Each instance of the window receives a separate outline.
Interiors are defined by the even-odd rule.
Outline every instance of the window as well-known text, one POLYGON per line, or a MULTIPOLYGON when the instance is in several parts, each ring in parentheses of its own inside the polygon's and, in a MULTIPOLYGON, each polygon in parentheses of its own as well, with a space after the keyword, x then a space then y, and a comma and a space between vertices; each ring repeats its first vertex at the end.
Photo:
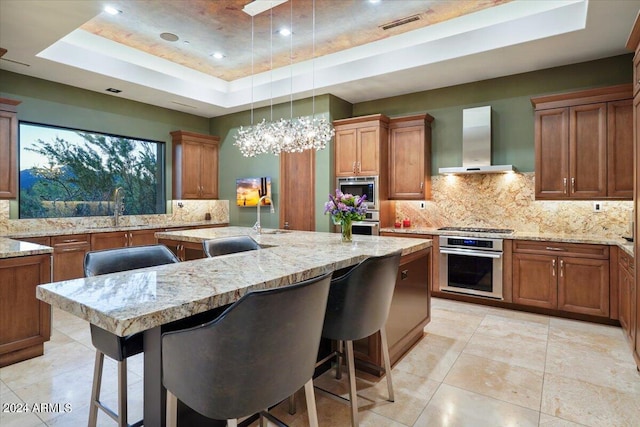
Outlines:
POLYGON ((121 187, 124 195, 124 215, 161 214, 166 212, 164 168, 165 144, 161 142, 151 141, 25 122, 21 122, 19 128, 20 183, 19 202, 19 218, 49 218, 99 216, 112 215, 114 207, 113 196, 116 188, 121 187))

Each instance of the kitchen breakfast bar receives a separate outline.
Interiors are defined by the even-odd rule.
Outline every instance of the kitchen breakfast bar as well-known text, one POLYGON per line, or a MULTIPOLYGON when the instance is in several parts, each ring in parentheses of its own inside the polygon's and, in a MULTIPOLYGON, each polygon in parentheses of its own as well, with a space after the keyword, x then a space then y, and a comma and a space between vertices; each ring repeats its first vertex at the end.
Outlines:
POLYGON ((399 292, 398 281, 394 295, 396 308, 392 307, 387 327, 390 337, 394 335, 390 328, 396 330, 396 353, 405 351, 422 336, 422 329, 429 320, 430 305, 428 267, 431 241, 421 239, 356 235, 351 243, 341 243, 340 234, 281 230, 264 230, 261 235, 246 227, 225 227, 156 233, 158 241, 173 241, 200 244, 205 240, 227 236, 250 235, 261 245, 262 250, 245 252, 214 258, 210 258, 37 286, 37 298, 119 336, 144 332, 144 426, 164 426, 166 392, 161 383, 161 333, 174 323, 231 304, 250 291, 285 286, 332 271, 336 271, 356 264, 369 256, 379 256, 402 250, 402 260, 397 280, 408 279, 405 293, 399 292), (394 310, 407 313, 411 311, 397 305, 413 304, 417 301, 422 307, 422 314, 408 317, 414 320, 410 327, 397 328, 398 320, 392 321, 394 310), (416 274, 411 274, 411 265, 416 265, 416 274))

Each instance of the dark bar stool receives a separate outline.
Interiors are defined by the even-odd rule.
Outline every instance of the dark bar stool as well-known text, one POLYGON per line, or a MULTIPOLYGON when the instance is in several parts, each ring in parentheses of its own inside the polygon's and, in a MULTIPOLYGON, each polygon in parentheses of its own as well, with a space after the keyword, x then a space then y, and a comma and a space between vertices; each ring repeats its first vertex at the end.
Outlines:
POLYGON ((203 250, 207 257, 212 257, 245 251, 256 250, 261 248, 259 244, 249 236, 242 236, 224 237, 203 241, 203 250))
POLYGON ((400 251, 384 256, 367 258, 345 274, 332 280, 327 306, 322 337, 338 341, 338 350, 319 362, 318 366, 337 355, 337 378, 340 378, 341 357, 346 356, 349 384, 349 398, 351 409, 351 420, 354 427, 359 425, 353 345, 353 341, 367 337, 379 331, 381 336, 381 344, 389 397, 389 402, 394 400, 390 361, 385 327, 394 291, 401 254, 400 251), (346 355, 342 353, 342 342, 346 343, 346 355))
POLYGON ((312 378, 318 351, 331 275, 329 273, 294 285, 248 293, 212 321, 189 329, 164 333, 162 339, 163 383, 167 390, 167 426, 176 426, 177 399, 199 413, 209 418, 227 421, 227 426, 236 426, 239 418, 259 413, 261 424, 267 419, 283 424, 267 412, 268 408, 285 399, 304 385, 309 416, 309 424, 313 427, 318 425, 312 378))
MULTIPOLYGON (((96 349, 96 355, 88 427, 95 427, 97 422, 98 409, 102 410, 118 423, 119 427, 130 426, 127 422, 128 417, 127 404, 127 367, 126 358, 143 352, 143 334, 139 333, 123 337, 118 336, 92 324, 90 324, 92 343, 96 349), (103 367, 105 354, 118 362, 118 413, 107 407, 100 400, 100 393, 103 367)), ((84 260, 84 272, 87 277, 179 262, 175 255, 164 245, 143 246, 120 248, 97 251, 87 253, 84 260)), ((143 425, 143 420, 139 420, 129 427, 136 427, 143 425)))

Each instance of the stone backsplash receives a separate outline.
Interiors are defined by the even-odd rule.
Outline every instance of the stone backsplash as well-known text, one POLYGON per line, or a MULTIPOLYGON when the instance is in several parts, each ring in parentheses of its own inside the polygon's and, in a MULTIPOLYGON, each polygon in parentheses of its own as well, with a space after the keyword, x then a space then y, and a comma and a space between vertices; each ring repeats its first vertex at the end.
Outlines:
MULTIPOLYGON (((218 223, 229 222, 229 200, 172 200, 171 205, 171 213, 155 215, 123 215, 120 220, 121 226, 154 225, 162 226, 173 222, 184 223, 203 221, 208 212, 211 216, 211 220, 218 223)), ((0 235, 23 232, 34 232, 41 229, 45 230, 65 228, 75 228, 84 229, 90 227, 106 227, 113 225, 113 217, 108 216, 92 217, 64 218, 34 219, 10 219, 10 203, 6 200, 0 200, 0 235)))
POLYGON ((602 201, 602 212, 593 213, 593 201, 536 201, 534 197, 534 173, 516 173, 508 174, 440 175, 432 177, 432 199, 424 202, 425 208, 421 210, 419 201, 396 201, 396 220, 410 219, 413 227, 472 226, 498 228, 511 228, 517 231, 548 233, 591 234, 607 237, 617 237, 629 235, 629 222, 633 206, 632 201, 602 201))

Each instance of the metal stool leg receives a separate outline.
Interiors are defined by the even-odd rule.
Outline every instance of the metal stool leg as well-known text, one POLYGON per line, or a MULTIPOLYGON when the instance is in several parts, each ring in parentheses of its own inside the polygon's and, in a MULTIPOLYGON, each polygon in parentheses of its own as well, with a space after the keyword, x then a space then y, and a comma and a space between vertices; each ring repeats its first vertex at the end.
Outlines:
POLYGON ((96 427, 97 423, 98 407, 101 385, 103 364, 104 362, 104 354, 96 349, 96 356, 94 365, 94 369, 92 391, 91 396, 89 418, 88 423, 88 427, 96 427))
POLYGON ((128 427, 127 392, 127 364, 126 359, 122 359, 124 360, 118 362, 118 427, 128 427))
POLYGON ((305 395, 306 401, 310 427, 318 427, 318 421, 316 404, 313 384, 313 380, 311 379, 304 385, 305 391, 305 395))
POLYGON ((394 402, 394 394, 392 382, 392 377, 390 361, 389 353, 388 348, 388 344, 385 327, 383 326, 380 330, 381 344, 383 355, 384 366, 388 389, 389 399, 390 402, 394 402))
POLYGON ((353 427, 359 427, 358 414, 358 407, 357 398, 356 381, 354 361, 353 341, 345 341, 346 349, 346 359, 348 371, 349 385, 349 392, 351 411, 351 419, 353 427))
POLYGON ((288 397, 288 413, 291 415, 295 415, 296 411, 297 411, 296 406, 295 398, 295 394, 292 395, 288 397))
POLYGON ((344 353, 344 344, 342 340, 338 340, 337 343, 337 356, 336 375, 336 379, 341 379, 342 377, 342 357, 344 353))
POLYGON ((166 397, 166 427, 177 427, 177 398, 174 394, 167 390, 166 397))

